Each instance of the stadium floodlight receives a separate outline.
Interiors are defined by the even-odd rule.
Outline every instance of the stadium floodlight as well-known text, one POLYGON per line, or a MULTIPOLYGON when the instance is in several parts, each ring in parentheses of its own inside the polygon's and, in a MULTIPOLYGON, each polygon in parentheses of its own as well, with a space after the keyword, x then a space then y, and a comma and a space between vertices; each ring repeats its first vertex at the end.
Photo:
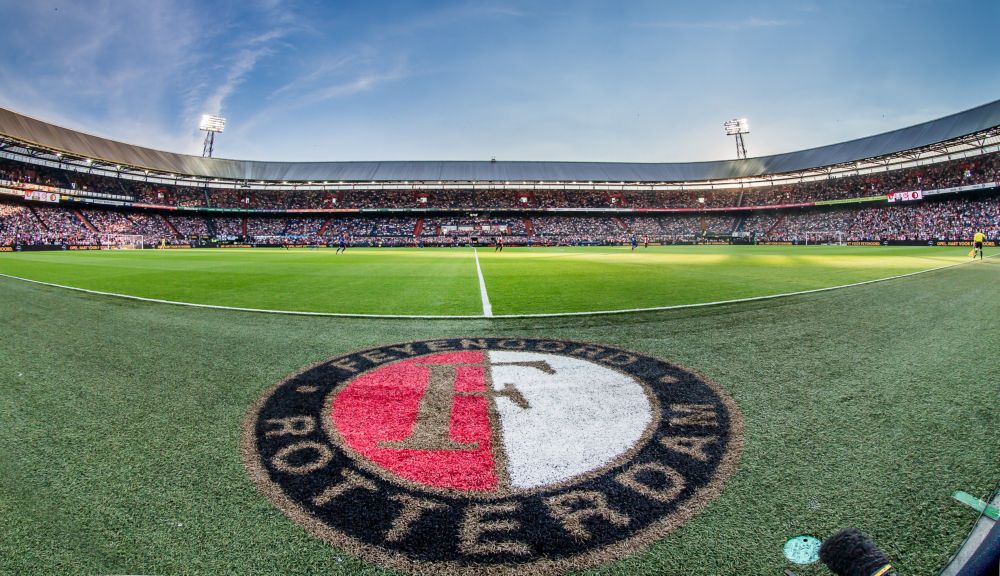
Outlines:
POLYGON ((736 141, 737 155, 738 159, 746 159, 747 155, 745 145, 743 139, 743 135, 750 132, 748 120, 744 117, 739 119, 734 119, 724 122, 724 127, 726 135, 735 137, 736 141))
POLYGON ((206 114, 201 116, 201 120, 198 128, 202 131, 221 133, 223 133, 226 121, 225 118, 206 114))
POLYGON ((214 149, 214 145, 215 133, 223 133, 226 121, 224 118, 207 114, 203 114, 199 126, 199 130, 207 132, 203 145, 202 157, 211 157, 214 149))
POLYGON ((741 119, 735 119, 724 122, 724 127, 727 135, 746 134, 750 133, 748 121, 745 117, 741 119))

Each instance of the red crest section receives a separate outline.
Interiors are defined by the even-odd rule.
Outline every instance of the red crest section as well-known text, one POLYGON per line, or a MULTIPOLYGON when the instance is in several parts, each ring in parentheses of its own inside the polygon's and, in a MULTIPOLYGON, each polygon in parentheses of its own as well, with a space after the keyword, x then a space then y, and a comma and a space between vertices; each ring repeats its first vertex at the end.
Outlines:
POLYGON ((377 465, 407 480, 432 487, 487 492, 495 491, 498 487, 486 385, 485 353, 480 352, 454 352, 429 355, 385 365, 350 382, 334 399, 330 416, 336 429, 348 447, 377 465), (446 430, 437 431, 457 446, 450 449, 414 449, 405 447, 407 442, 420 443, 412 437, 419 432, 417 421, 422 401, 427 402, 435 395, 429 389, 432 383, 433 364, 455 370, 448 389, 436 391, 446 398, 450 414, 446 430))

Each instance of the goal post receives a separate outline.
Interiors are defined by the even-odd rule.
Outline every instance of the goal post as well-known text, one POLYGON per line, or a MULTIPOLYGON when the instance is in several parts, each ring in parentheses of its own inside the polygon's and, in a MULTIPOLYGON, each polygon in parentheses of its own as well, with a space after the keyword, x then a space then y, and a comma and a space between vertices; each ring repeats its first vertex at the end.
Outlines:
POLYGON ((802 232, 805 240, 805 245, 829 244, 834 245, 844 246, 844 232, 837 230, 812 230, 802 232))
POLYGON ((102 246, 106 249, 137 249, 141 250, 145 247, 143 235, 123 234, 113 234, 107 233, 102 235, 101 240, 102 246))

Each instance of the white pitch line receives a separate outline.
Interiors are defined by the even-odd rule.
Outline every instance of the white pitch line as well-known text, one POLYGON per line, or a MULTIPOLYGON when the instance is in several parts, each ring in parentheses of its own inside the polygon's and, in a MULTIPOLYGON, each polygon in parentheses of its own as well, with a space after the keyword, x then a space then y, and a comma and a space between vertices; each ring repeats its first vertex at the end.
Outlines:
MULTIPOLYGON (((488 315, 405 315, 350 313, 317 312, 265 309, 193 303, 142 297, 131 295, 93 290, 41 281, 0 273, 1 277, 52 287, 102 296, 107 296, 139 301, 190 307, 234 311, 288 315, 357 318, 394 319, 485 319, 551 318, 564 317, 605 315, 665 311, 682 309, 711 307, 732 304, 770 300, 802 295, 825 292, 847 288, 884 282, 970 264, 973 260, 898 275, 842 285, 778 294, 700 303, 655 307, 576 312, 492 315, 491 307, 488 315)), ((990 259, 1000 255, 995 254, 985 258, 990 259)), ((485 284, 481 284, 485 296, 485 284)), ((488 300, 484 300, 484 304, 488 305, 488 300)))
POLYGON ((479 285, 484 317, 493 317, 492 307, 488 295, 484 278, 481 269, 477 250, 473 246, 479 285))

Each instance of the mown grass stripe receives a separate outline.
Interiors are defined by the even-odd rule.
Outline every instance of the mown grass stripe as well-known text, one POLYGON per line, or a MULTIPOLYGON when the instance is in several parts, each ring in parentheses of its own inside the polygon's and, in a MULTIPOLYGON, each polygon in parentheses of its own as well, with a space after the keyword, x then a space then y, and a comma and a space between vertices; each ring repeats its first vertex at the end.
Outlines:
MULTIPOLYGON (((573 317, 611 315, 712 307, 733 304, 763 301, 824 292, 890 281, 969 264, 976 261, 971 260, 893 276, 834 286, 777 294, 707 302, 654 307, 575 312, 508 314, 492 315, 492 307, 486 315, 488 300, 484 300, 484 315, 421 315, 346 313, 282 310, 193 303, 151 298, 82 288, 36 280, 0 273, 0 277, 8 278, 41 285, 92 294, 147 302, 199 308, 285 315, 353 318, 394 319, 505 319, 573 317)), ((995 254, 985 258, 993 258, 1000 255, 995 254)), ((485 284, 481 282, 481 287, 485 292, 485 284)))

